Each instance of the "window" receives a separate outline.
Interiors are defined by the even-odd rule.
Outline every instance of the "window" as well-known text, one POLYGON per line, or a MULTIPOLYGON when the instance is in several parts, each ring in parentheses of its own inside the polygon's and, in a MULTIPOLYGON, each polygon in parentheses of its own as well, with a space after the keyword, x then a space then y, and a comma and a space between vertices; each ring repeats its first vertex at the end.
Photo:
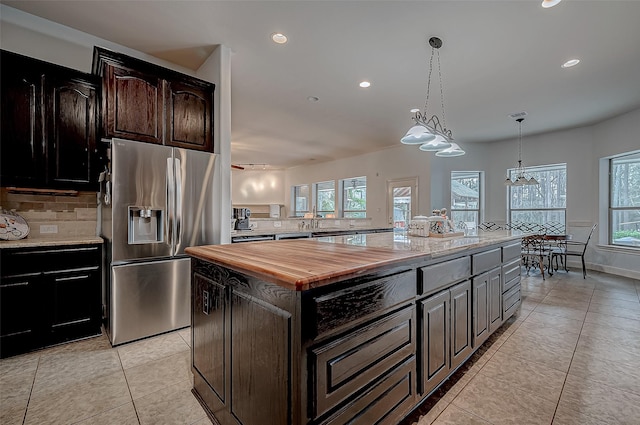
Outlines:
POLYGON ((309 207, 310 203, 309 200, 310 196, 309 191, 309 185, 299 185, 292 187, 292 215, 296 217, 300 217, 304 216, 304 214, 309 212, 309 207))
POLYGON ((451 209, 450 216, 454 223, 464 222, 471 228, 476 228, 481 221, 481 197, 482 193, 481 186, 481 181, 482 173, 475 171, 464 172, 462 171, 451 171, 451 209))
MULTIPOLYGON (((511 223, 515 222, 545 224, 556 222, 566 227, 566 164, 551 165, 527 168, 527 174, 536 178, 540 185, 508 186, 508 216, 511 223)), ((509 169, 508 172, 511 179, 515 179, 515 169, 509 169)))
POLYGON ((341 197, 342 205, 341 216, 345 218, 366 218, 366 177, 357 177, 341 180, 340 181, 341 197))
POLYGON ((609 243, 613 245, 640 247, 640 152, 635 152, 610 159, 609 222, 609 243))
POLYGON ((316 214, 324 217, 328 214, 335 214, 335 181, 327 181, 323 182, 315 183, 315 198, 316 214))

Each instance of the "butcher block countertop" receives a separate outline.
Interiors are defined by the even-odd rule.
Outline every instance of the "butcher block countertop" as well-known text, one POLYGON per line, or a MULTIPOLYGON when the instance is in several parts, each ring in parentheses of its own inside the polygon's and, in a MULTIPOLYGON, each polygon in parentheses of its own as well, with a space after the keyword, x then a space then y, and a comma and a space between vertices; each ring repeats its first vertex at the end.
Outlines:
POLYGON ((518 232, 501 231, 482 233, 478 236, 451 238, 431 238, 411 237, 403 233, 379 233, 306 239, 286 240, 192 247, 186 249, 187 254, 279 285, 294 290, 306 290, 366 274, 381 268, 418 259, 428 260, 459 252, 510 241, 520 239, 522 234, 518 232))

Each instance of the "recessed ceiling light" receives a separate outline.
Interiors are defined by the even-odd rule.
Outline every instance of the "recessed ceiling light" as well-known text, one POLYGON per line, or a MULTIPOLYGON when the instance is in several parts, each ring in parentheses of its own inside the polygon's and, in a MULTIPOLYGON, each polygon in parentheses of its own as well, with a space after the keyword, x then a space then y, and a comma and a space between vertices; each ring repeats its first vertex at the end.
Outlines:
POLYGON ((363 81, 359 83, 359 86, 362 88, 366 88, 370 87, 371 83, 367 81, 363 81))
POLYGON ((276 43, 279 44, 284 44, 286 43, 288 39, 287 38, 284 34, 280 33, 275 33, 271 35, 272 40, 276 43))
POLYGON ((312 102, 316 102, 320 99, 318 97, 312 96, 308 96, 307 99, 308 101, 314 103, 312 102))
POLYGON ((544 8, 550 8, 556 5, 562 1, 560 0, 543 0, 541 6, 544 8))
POLYGON ((569 68, 574 66, 580 63, 580 60, 578 59, 571 59, 563 64, 562 67, 563 68, 569 68))
POLYGON ((410 110, 411 113, 415 113, 420 111, 420 109, 416 108, 414 108, 410 110))

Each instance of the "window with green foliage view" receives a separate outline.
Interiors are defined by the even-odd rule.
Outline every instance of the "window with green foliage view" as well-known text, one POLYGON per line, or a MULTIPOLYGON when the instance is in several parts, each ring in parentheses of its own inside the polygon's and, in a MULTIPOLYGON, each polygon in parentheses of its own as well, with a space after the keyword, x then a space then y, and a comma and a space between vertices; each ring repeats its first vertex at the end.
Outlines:
POLYGON ((609 231, 609 244, 640 248, 640 151, 630 154, 622 155, 610 160, 610 176, 609 231))
POLYGON ((340 180, 340 184, 342 196, 342 217, 347 218, 366 218, 366 177, 357 177, 340 180))

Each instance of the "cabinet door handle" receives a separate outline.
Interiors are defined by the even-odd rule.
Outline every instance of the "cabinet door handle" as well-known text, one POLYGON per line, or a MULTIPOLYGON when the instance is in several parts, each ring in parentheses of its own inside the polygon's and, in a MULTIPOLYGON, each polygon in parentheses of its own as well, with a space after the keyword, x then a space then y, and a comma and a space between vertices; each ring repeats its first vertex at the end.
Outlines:
POLYGON ((203 304, 202 308, 203 312, 205 315, 209 315, 211 302, 210 301, 210 295, 209 291, 204 290, 203 293, 203 304))

